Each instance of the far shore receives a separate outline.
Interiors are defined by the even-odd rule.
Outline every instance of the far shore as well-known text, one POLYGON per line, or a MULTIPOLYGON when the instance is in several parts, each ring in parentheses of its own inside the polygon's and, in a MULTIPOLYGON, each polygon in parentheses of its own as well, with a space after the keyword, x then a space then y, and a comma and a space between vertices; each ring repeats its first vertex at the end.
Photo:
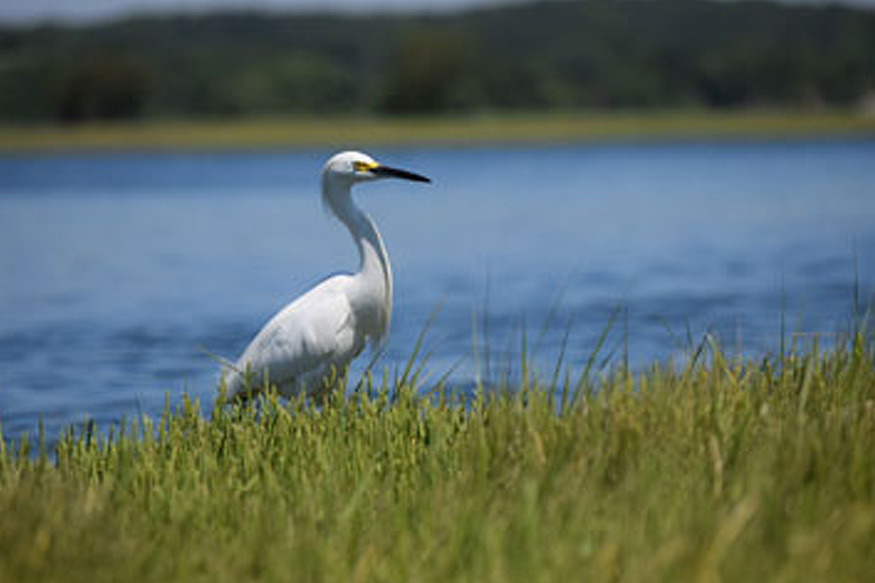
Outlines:
POLYGON ((0 125, 0 154, 22 152, 138 150, 217 150, 271 148, 410 146, 414 145, 459 146, 658 140, 683 140, 784 139, 840 136, 875 135, 875 116, 852 111, 809 111, 664 112, 586 112, 555 114, 543 113, 402 118, 356 117, 283 117, 223 120, 152 120, 137 122, 113 122, 60 125, 0 125))

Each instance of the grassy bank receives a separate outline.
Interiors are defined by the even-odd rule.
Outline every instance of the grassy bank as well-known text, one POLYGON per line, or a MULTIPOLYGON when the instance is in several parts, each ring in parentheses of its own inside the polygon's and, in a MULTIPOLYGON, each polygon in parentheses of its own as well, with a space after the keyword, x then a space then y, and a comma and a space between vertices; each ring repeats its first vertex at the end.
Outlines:
POLYGON ((154 121, 138 123, 92 124, 69 126, 0 126, 0 152, 71 150, 149 149, 208 149, 290 147, 324 147, 427 144, 450 145, 592 141, 632 139, 751 138, 786 138, 808 136, 875 134, 875 117, 845 112, 677 112, 548 114, 492 117, 402 118, 381 119, 373 118, 288 118, 223 121, 154 121))
POLYGON ((597 382, 569 380, 565 406, 551 399, 548 384, 529 376, 522 391, 494 393, 463 406, 452 398, 420 399, 401 381, 393 398, 376 388, 316 411, 297 402, 288 408, 269 400, 260 414, 216 408, 205 418, 192 403, 112 437, 67 436, 57 447, 56 457, 28 455, 24 446, 0 452, 0 577, 1 581, 672 581, 863 581, 875 570, 875 351, 860 338, 833 352, 809 352, 760 362, 729 362, 718 353, 678 370, 655 368, 634 376, 617 373, 597 382))

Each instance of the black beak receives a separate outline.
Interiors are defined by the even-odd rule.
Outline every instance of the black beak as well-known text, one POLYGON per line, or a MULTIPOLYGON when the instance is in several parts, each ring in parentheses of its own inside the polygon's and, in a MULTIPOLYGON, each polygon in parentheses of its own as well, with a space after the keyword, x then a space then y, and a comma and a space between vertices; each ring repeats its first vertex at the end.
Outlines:
POLYGON ((424 176, 411 172, 387 166, 380 165, 370 170, 374 175, 384 177, 390 177, 408 180, 418 182, 431 183, 430 179, 424 176))

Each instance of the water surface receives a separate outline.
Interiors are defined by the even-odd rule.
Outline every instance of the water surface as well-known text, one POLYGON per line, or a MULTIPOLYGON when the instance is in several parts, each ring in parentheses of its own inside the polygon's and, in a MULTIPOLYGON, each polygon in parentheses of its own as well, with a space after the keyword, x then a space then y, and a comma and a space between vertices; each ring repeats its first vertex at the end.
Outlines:
MULTIPOLYGON (((472 359, 473 330, 489 335, 489 374, 493 379, 515 365, 522 330, 539 366, 549 373, 564 345, 571 365, 584 363, 615 309, 622 308, 604 351, 637 366, 682 355, 689 342, 710 330, 731 350, 757 356, 778 349, 783 316, 789 332, 829 334, 846 329, 854 308, 855 288, 865 304, 875 274, 875 139, 782 142, 662 143, 463 149, 376 150, 374 156, 433 177, 433 186, 389 182, 362 186, 356 197, 380 225, 397 279, 391 338, 378 366, 393 370, 407 359, 414 341, 435 306, 443 306, 427 337, 432 356, 428 368, 437 376, 459 362, 454 377, 461 384, 486 373, 487 358, 472 359)), ((216 366, 203 350, 234 358, 273 312, 331 272, 354 268, 357 259, 347 234, 321 210, 317 176, 330 150, 226 153, 144 153, 0 157, 0 419, 6 436, 33 430, 42 415, 50 432, 88 417, 103 424, 159 410, 168 392, 172 401, 185 391, 210 402, 215 390, 216 366)))

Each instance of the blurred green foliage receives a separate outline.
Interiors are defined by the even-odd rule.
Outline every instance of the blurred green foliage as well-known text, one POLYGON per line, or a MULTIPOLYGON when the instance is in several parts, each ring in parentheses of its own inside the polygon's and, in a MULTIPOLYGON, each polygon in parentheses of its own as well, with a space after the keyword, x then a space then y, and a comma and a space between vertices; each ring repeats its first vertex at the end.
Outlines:
POLYGON ((0 30, 0 119, 7 121, 81 120, 150 117, 203 117, 284 114, 349 113, 427 114, 489 111, 656 108, 696 108, 850 106, 875 92, 875 12, 839 6, 792 6, 761 2, 715 2, 703 0, 588 0, 521 4, 440 15, 288 15, 242 12, 189 16, 140 17, 97 25, 74 27, 46 26, 0 30))

